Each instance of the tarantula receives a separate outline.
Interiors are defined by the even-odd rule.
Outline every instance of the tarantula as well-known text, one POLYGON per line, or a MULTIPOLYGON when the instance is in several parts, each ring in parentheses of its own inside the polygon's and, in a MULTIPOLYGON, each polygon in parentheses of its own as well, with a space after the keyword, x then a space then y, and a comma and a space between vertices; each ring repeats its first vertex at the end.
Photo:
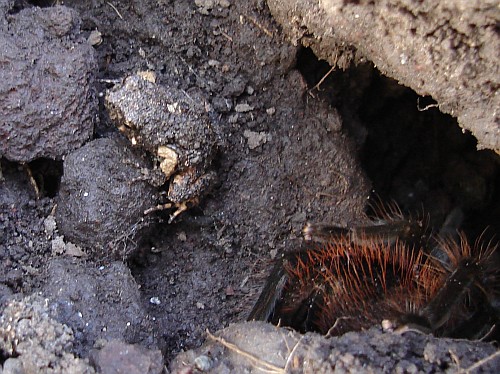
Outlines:
POLYGON ((405 218, 397 207, 393 206, 388 209, 382 209, 379 217, 367 225, 347 229, 328 225, 308 224, 302 231, 306 240, 315 240, 315 248, 301 250, 284 255, 276 264, 248 320, 262 320, 293 328, 302 332, 315 331, 329 336, 342 334, 348 331, 366 329, 384 320, 390 320, 392 326, 408 326, 440 336, 471 338, 488 338, 498 340, 500 273, 497 246, 490 243, 483 245, 478 242, 471 246, 462 232, 454 236, 444 235, 449 229, 445 226, 438 235, 430 235, 424 219, 405 218))

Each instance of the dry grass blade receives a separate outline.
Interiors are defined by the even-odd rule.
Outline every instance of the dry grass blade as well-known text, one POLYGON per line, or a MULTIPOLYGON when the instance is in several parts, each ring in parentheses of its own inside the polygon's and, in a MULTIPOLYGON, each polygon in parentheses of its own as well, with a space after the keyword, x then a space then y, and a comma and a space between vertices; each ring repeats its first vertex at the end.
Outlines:
POLYGON ((497 351, 491 355, 484 358, 467 368, 460 371, 460 373, 467 373, 467 374, 471 373, 475 370, 487 363, 493 360, 499 356, 500 356, 500 350, 497 351))
POLYGON ((124 19, 123 17, 118 10, 112 3, 108 2, 107 3, 108 5, 112 7, 115 12, 116 12, 119 17, 119 18, 123 20, 124 19))
POLYGON ((285 369, 272 364, 265 361, 257 357, 252 354, 242 350, 236 345, 232 343, 226 341, 224 338, 218 337, 210 333, 210 332, 207 328, 206 332, 208 337, 213 340, 221 344, 225 347, 248 359, 260 370, 270 373, 275 374, 279 374, 286 373, 285 369))

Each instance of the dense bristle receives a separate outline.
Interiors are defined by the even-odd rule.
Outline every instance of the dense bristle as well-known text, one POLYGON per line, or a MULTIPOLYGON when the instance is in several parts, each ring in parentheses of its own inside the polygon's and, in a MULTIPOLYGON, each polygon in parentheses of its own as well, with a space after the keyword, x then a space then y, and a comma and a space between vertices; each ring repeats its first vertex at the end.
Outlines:
POLYGON ((376 215, 369 224, 345 228, 324 224, 307 224, 303 231, 306 240, 313 240, 321 246, 287 256, 284 267, 283 288, 279 289, 272 312, 268 320, 303 331, 316 331, 330 335, 337 335, 347 331, 364 329, 389 319, 397 325, 408 324, 439 335, 472 337, 497 324, 500 313, 500 273, 498 248, 490 243, 480 246, 481 238, 471 247, 465 236, 454 228, 461 219, 460 215, 450 213, 439 235, 433 236, 428 233, 427 220, 405 217, 396 204, 385 205, 374 201, 372 208, 376 215))
POLYGON ((299 294, 306 295, 311 294, 311 287, 315 287, 318 294, 315 299, 322 304, 311 307, 312 319, 316 330, 325 333, 338 321, 342 320, 341 324, 337 323, 338 331, 365 328, 384 319, 397 317, 407 312, 406 305, 413 309, 420 309, 432 295, 426 291, 427 284, 439 283, 443 277, 427 265, 422 252, 413 250, 400 241, 389 247, 384 243, 373 239, 363 241, 363 245, 355 245, 347 238, 338 238, 322 248, 310 251, 306 261, 298 260, 294 268, 289 268, 290 279, 298 284, 299 294))
POLYGON ((388 203, 384 203, 378 198, 371 198, 368 205, 369 209, 373 212, 375 218, 379 220, 389 221, 397 219, 400 220, 409 218, 404 216, 398 204, 394 200, 388 203))

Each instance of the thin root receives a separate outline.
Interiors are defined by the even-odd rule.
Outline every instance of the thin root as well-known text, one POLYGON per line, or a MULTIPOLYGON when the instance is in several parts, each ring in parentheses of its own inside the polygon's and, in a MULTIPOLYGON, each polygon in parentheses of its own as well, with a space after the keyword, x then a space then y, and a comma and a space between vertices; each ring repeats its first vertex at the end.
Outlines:
POLYGON ((302 336, 297 342, 294 346, 287 358, 285 366, 283 370, 284 373, 287 373, 290 365, 292 364, 292 357, 293 357, 295 352, 299 346, 304 336, 302 336))
POLYGON ((335 329, 338 325, 340 321, 345 320, 352 319, 352 317, 339 317, 339 319, 338 317, 332 327, 331 326, 325 335, 325 338, 327 338, 331 337, 331 334, 335 329))
POLYGON ((484 358, 467 368, 460 371, 462 373, 471 373, 472 371, 477 369, 485 364, 490 361, 493 360, 499 356, 500 356, 500 350, 499 350, 494 353, 484 358))
POLYGON ((108 5, 112 7, 119 17, 119 18, 123 20, 124 19, 118 10, 111 2, 107 2, 108 5))
POLYGON ((245 18, 247 19, 263 32, 268 36, 272 38, 273 38, 273 33, 268 29, 258 22, 257 20, 252 17, 244 15, 245 18))
POLYGON ((30 184, 35 192, 36 200, 39 200, 41 196, 40 190, 35 179, 31 170, 31 169, 28 164, 23 164, 23 166, 25 170, 29 180, 30 184))
POLYGON ((334 64, 330 69, 321 79, 314 87, 308 91, 319 90, 319 88, 326 78, 333 72, 336 67, 334 64))

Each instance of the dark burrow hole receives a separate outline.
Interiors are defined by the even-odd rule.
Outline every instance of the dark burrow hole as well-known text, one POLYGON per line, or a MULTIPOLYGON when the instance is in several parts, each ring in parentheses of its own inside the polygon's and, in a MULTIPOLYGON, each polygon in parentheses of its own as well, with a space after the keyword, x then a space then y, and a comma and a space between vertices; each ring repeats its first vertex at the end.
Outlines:
MULTIPOLYGON (((329 236, 330 247, 290 255, 282 265, 290 268, 286 282, 270 309, 255 308, 259 317, 302 331, 318 331, 324 333, 349 331, 351 327, 343 328, 339 316, 359 314, 359 318, 343 323, 360 323, 375 317, 376 321, 395 313, 388 319, 404 323, 418 317, 419 326, 438 335, 476 339, 482 336, 498 342, 498 305, 495 292, 497 285, 498 254, 487 254, 488 240, 498 241, 495 235, 500 229, 500 207, 497 196, 500 189, 499 156, 490 151, 476 151, 477 141, 472 135, 462 132, 455 119, 439 111, 431 97, 420 97, 413 91, 382 75, 369 62, 334 72, 328 63, 318 60, 308 48, 299 53, 297 66, 310 88, 308 95, 327 102, 340 112, 344 131, 355 141, 359 163, 372 183, 373 193, 385 206, 394 201, 407 216, 423 215, 428 218, 430 227, 436 233, 453 211, 455 217, 462 216, 450 229, 464 231, 470 243, 482 239, 482 254, 472 251, 470 255, 464 244, 453 244, 454 252, 443 250, 444 244, 419 226, 405 226, 423 239, 424 250, 431 254, 429 262, 419 260, 412 264, 406 253, 414 253, 412 234, 400 253, 395 249, 406 240, 397 220, 390 222, 400 238, 391 243, 389 225, 372 225, 379 233, 388 229, 383 235, 370 237, 368 228, 359 230, 359 236, 350 234, 357 231, 356 226, 344 231, 330 227, 329 236), (425 288, 426 295, 432 295, 416 312, 394 309, 393 305, 413 305, 413 297, 418 302, 422 300, 413 285, 417 283, 425 288), (388 261, 397 271, 391 275, 384 261, 388 261), (348 284, 347 289, 339 290, 338 284, 348 284), (444 269, 434 274, 427 269, 444 269), (436 285, 440 285, 439 291, 430 291, 436 285)), ((282 277, 272 284, 279 288, 282 277)))
POLYGON ((3 350, 0 350, 0 365, 2 365, 3 366, 5 362, 9 357, 3 350))
POLYGON ((63 174, 63 162, 45 158, 41 158, 27 163, 18 163, 9 161, 5 159, 1 159, 1 166, 4 174, 19 173, 22 175, 22 179, 31 186, 30 188, 34 196, 38 193, 37 199, 45 197, 54 198, 57 194, 59 190, 61 178, 63 174))
POLYGON ((12 6, 9 11, 9 14, 15 14, 26 8, 29 8, 34 6, 43 8, 58 5, 58 1, 56 0, 15 0, 12 6))
POLYGON ((63 175, 63 161, 57 161, 45 158, 41 158, 31 162, 27 165, 30 173, 33 178, 33 181, 36 185, 39 191, 40 195, 39 197, 45 197, 54 198, 58 192, 62 175, 63 175))
POLYGON ((22 2, 29 4, 40 7, 49 7, 54 6, 59 4, 60 2, 56 0, 26 0, 22 2))
MULTIPOLYGON (((340 112, 345 130, 357 142, 359 159, 364 170, 371 181, 374 193, 384 202, 395 201, 403 211, 415 214, 423 211, 430 219, 432 225, 438 227, 453 208, 460 208, 465 215, 461 227, 473 241, 486 230, 483 238, 488 240, 500 231, 500 175, 499 171, 500 157, 490 150, 476 151, 477 140, 469 133, 464 133, 454 118, 440 112, 431 98, 418 96, 414 91, 383 75, 368 62, 344 70, 336 69, 311 94, 326 100, 340 112)), ((310 49, 303 49, 299 54, 297 65, 310 87, 314 87, 332 68, 327 62, 318 60, 310 49)))

